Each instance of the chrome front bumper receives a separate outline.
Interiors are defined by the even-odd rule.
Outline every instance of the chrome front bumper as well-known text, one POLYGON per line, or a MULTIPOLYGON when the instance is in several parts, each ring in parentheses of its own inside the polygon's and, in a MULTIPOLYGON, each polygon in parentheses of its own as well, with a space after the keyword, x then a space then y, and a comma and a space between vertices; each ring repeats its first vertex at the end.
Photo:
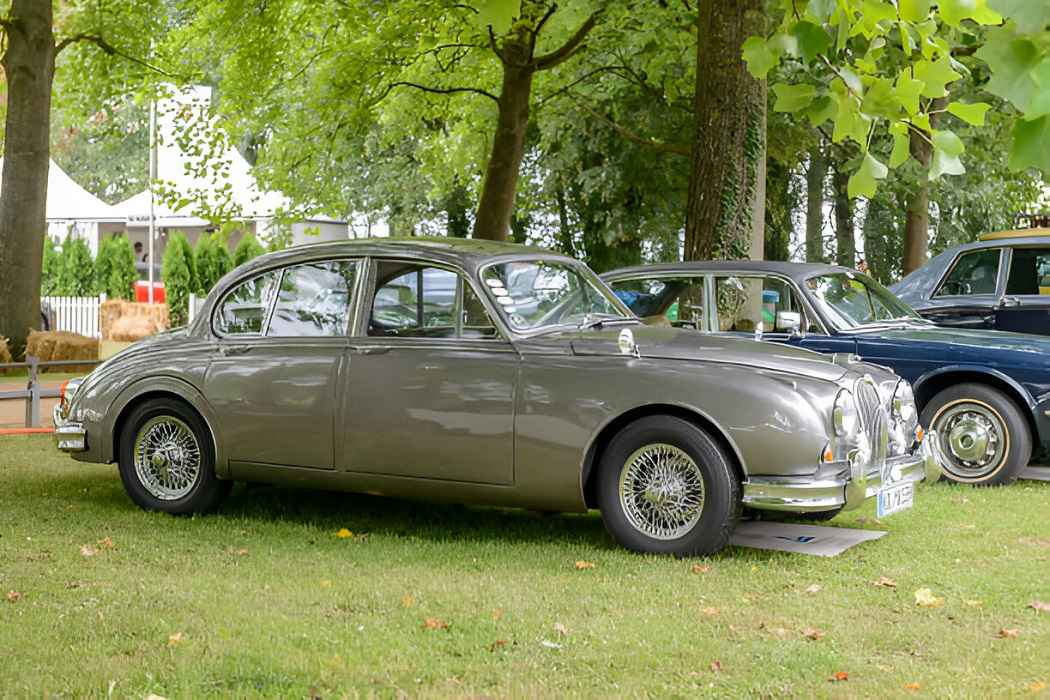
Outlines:
POLYGON ((82 452, 87 449, 85 428, 82 423, 67 421, 59 405, 53 409, 54 437, 58 449, 67 452, 82 452))
MULTIPOLYGON (((865 500, 875 496, 883 485, 882 469, 868 473, 864 478, 854 479, 848 474, 830 478, 794 477, 760 477, 749 479, 744 485, 743 504, 756 509, 796 512, 818 512, 839 509, 853 509, 861 506, 865 500)), ((941 457, 937 453, 939 443, 935 433, 931 430, 913 454, 888 459, 887 464, 890 480, 887 486, 924 481, 931 483, 941 479, 941 457)))

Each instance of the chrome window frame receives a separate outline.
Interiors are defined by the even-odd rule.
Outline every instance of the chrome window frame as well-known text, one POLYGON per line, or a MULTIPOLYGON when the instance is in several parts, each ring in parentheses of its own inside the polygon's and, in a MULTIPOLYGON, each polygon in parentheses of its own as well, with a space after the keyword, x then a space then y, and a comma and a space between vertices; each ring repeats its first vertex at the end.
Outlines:
POLYGON ((938 299, 965 299, 995 297, 1002 296, 1008 273, 1008 259, 1006 261, 1008 246, 988 246, 961 251, 957 254, 933 287, 929 297, 930 301, 938 299), (940 291, 960 261, 964 256, 998 249, 1000 254, 996 278, 996 288, 992 293, 969 294, 952 294, 938 295, 940 291))
MULTIPOLYGON (((700 318, 703 328, 693 329, 702 332, 710 332, 710 310, 708 305, 709 299, 709 286, 707 281, 708 273, 704 272, 700 273, 687 272, 683 273, 669 273, 661 272, 656 274, 634 273, 622 276, 617 276, 613 279, 607 281, 600 277, 605 285, 615 294, 614 284, 618 282, 625 282, 642 280, 687 279, 699 278, 702 280, 703 294, 702 304, 703 308, 700 318)), ((617 297, 618 301, 627 306, 624 302, 617 297)), ((628 311, 634 314, 628 306, 628 311)))

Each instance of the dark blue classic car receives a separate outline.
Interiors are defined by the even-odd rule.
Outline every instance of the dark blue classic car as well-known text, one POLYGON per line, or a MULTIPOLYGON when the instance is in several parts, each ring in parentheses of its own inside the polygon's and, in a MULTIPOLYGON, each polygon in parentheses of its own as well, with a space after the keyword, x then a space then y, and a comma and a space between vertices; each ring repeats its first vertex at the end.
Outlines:
POLYGON ((740 261, 728 262, 663 264, 620 269, 603 277, 634 312, 649 323, 694 328, 703 332, 745 334, 762 340, 786 343, 821 352, 854 354, 866 361, 887 366, 911 382, 923 425, 936 431, 946 477, 957 482, 981 485, 1003 484, 1013 481, 1032 459, 1050 448, 1050 338, 1002 332, 939 327, 924 319, 870 277, 846 268, 820 264, 740 261))
POLYGON ((1031 229, 985 234, 979 242, 952 247, 889 288, 924 317, 940 325, 965 328, 983 328, 1050 335, 1050 229, 1031 229))

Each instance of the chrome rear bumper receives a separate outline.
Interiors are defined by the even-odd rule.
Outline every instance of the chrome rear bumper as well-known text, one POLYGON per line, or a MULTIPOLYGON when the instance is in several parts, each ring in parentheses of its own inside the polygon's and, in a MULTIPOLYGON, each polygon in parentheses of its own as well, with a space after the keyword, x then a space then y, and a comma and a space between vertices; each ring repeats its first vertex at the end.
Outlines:
POLYGON ((82 452, 87 449, 85 428, 83 424, 78 422, 67 421, 61 410, 61 406, 56 406, 53 411, 54 435, 55 442, 58 449, 67 452, 82 452))
MULTIPOLYGON (((833 478, 793 477, 757 477, 749 479, 744 485, 743 503, 750 508, 794 512, 820 512, 840 508, 851 509, 859 507, 869 498, 874 497, 883 485, 882 469, 870 471, 863 479, 852 480, 847 473, 833 478)), ((926 481, 931 483, 941 478, 941 459, 937 452, 938 439, 932 430, 912 454, 888 459, 889 485, 926 481)))

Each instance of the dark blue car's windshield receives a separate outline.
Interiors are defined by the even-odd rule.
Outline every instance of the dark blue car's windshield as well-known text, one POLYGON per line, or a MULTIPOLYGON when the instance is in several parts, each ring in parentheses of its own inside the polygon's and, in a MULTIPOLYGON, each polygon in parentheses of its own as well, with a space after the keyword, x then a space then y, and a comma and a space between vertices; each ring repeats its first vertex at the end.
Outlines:
POLYGON ((837 330, 848 330, 875 323, 899 320, 922 321, 918 314, 875 281, 863 275, 854 273, 833 273, 810 278, 805 282, 814 300, 837 330))

